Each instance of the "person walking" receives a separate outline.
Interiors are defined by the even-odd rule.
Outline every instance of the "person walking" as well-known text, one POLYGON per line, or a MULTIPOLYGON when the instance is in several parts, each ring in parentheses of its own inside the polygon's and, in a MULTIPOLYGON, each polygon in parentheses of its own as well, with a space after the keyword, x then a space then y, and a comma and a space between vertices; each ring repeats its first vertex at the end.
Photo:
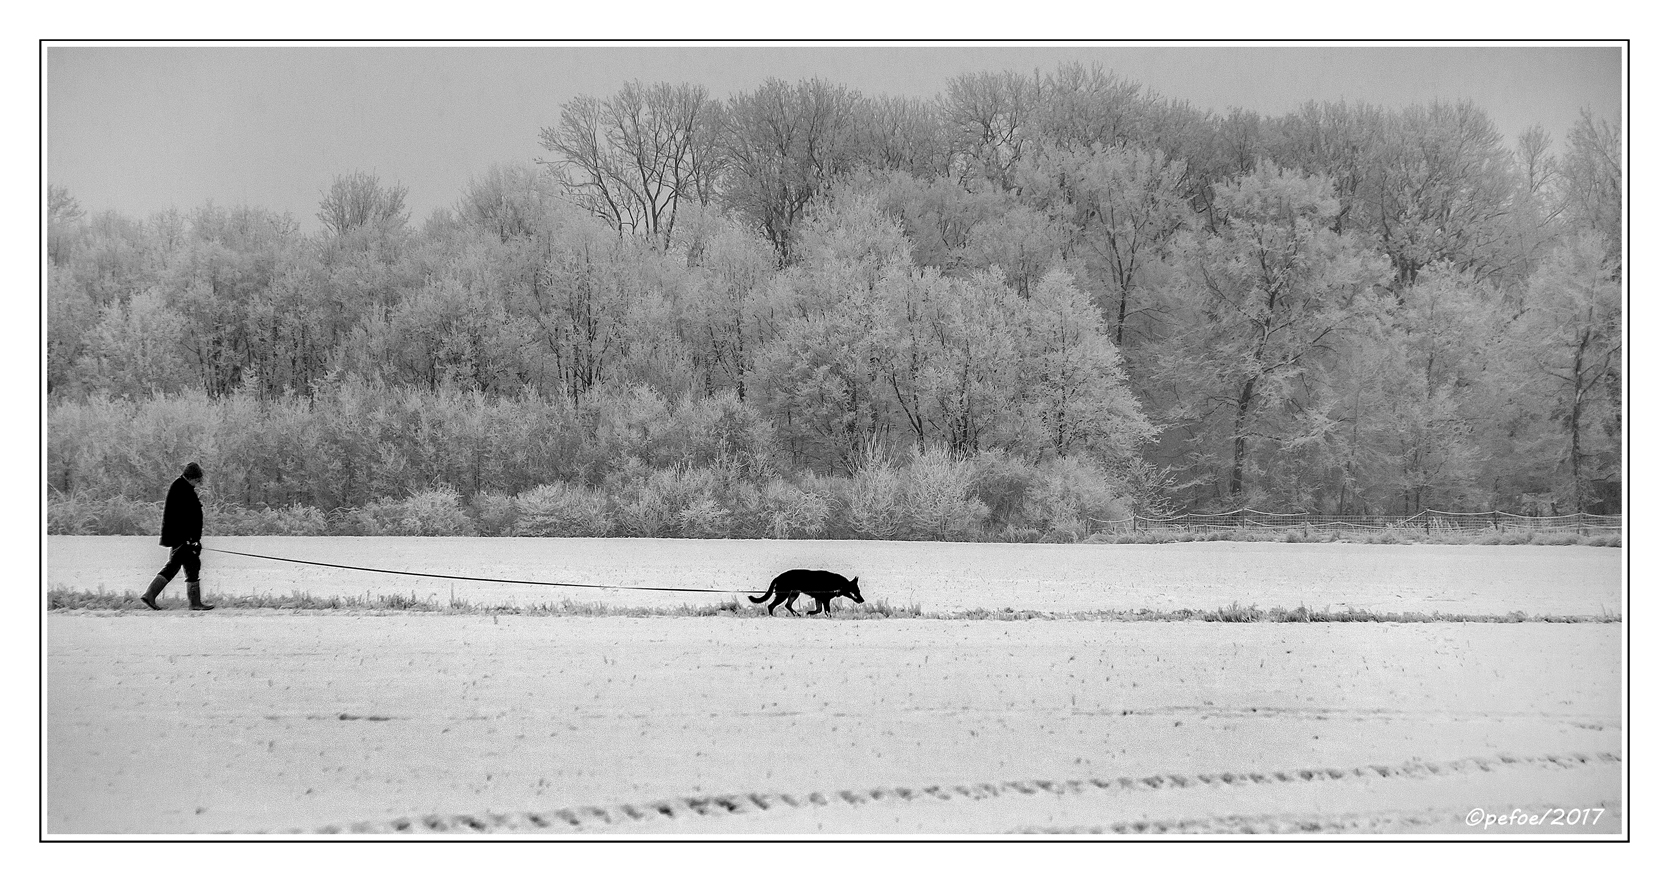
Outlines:
POLYGON ((169 581, 183 568, 186 574, 187 596, 191 610, 211 610, 213 606, 203 604, 199 580, 203 518, 202 507, 195 490, 202 483, 203 471, 197 462, 189 462, 170 487, 165 502, 160 544, 172 549, 168 561, 151 583, 141 601, 152 610, 161 610, 155 601, 169 581))

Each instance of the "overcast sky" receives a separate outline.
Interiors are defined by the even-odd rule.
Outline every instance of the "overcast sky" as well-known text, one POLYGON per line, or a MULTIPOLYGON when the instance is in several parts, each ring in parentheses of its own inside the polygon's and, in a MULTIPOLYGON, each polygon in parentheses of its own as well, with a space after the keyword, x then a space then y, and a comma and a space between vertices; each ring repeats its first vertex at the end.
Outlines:
POLYGON ((173 205, 186 210, 209 200, 288 211, 311 230, 320 193, 337 174, 360 169, 406 185, 414 222, 455 201, 469 177, 500 161, 523 162, 544 156, 536 140, 540 127, 557 123, 561 104, 578 94, 609 95, 630 79, 701 83, 719 98, 753 88, 769 76, 792 81, 817 75, 869 94, 934 95, 957 73, 982 70, 1051 70, 1062 60, 1093 62, 1171 98, 1218 111, 1237 106, 1279 115, 1308 100, 1344 99, 1398 107, 1429 101, 1470 99, 1485 108, 1508 141, 1533 124, 1545 126, 1559 144, 1583 106, 1613 121, 1621 119, 1622 53, 1618 47, 1373 47, 1072 47, 1058 45, 1037 47, 516 47, 50 46, 47 51, 47 175, 92 211, 112 209, 139 216, 173 205))

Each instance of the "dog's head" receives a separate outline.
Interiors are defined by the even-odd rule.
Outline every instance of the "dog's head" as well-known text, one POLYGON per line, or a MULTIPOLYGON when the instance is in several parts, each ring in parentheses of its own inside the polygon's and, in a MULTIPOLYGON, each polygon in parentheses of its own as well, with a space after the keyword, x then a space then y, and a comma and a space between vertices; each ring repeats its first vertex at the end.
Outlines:
POLYGON ((849 588, 843 593, 848 597, 860 604, 865 602, 858 588, 858 578, 854 577, 848 580, 849 588))

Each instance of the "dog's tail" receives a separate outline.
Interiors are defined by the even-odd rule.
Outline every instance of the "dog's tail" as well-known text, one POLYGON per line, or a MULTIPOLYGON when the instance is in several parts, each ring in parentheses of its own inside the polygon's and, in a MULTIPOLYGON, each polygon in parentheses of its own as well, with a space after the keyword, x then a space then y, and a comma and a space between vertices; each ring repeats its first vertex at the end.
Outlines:
POLYGON ((762 603, 769 599, 776 592, 778 587, 777 583, 778 579, 773 580, 766 592, 758 597, 748 596, 749 600, 754 603, 762 603))

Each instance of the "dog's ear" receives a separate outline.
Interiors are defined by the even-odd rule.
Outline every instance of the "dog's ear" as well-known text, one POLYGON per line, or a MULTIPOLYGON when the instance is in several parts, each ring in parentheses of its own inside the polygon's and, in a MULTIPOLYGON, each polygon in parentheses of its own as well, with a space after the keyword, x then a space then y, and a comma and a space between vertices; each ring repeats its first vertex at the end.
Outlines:
POLYGON ((858 577, 853 577, 850 581, 855 588, 858 584, 858 577))

